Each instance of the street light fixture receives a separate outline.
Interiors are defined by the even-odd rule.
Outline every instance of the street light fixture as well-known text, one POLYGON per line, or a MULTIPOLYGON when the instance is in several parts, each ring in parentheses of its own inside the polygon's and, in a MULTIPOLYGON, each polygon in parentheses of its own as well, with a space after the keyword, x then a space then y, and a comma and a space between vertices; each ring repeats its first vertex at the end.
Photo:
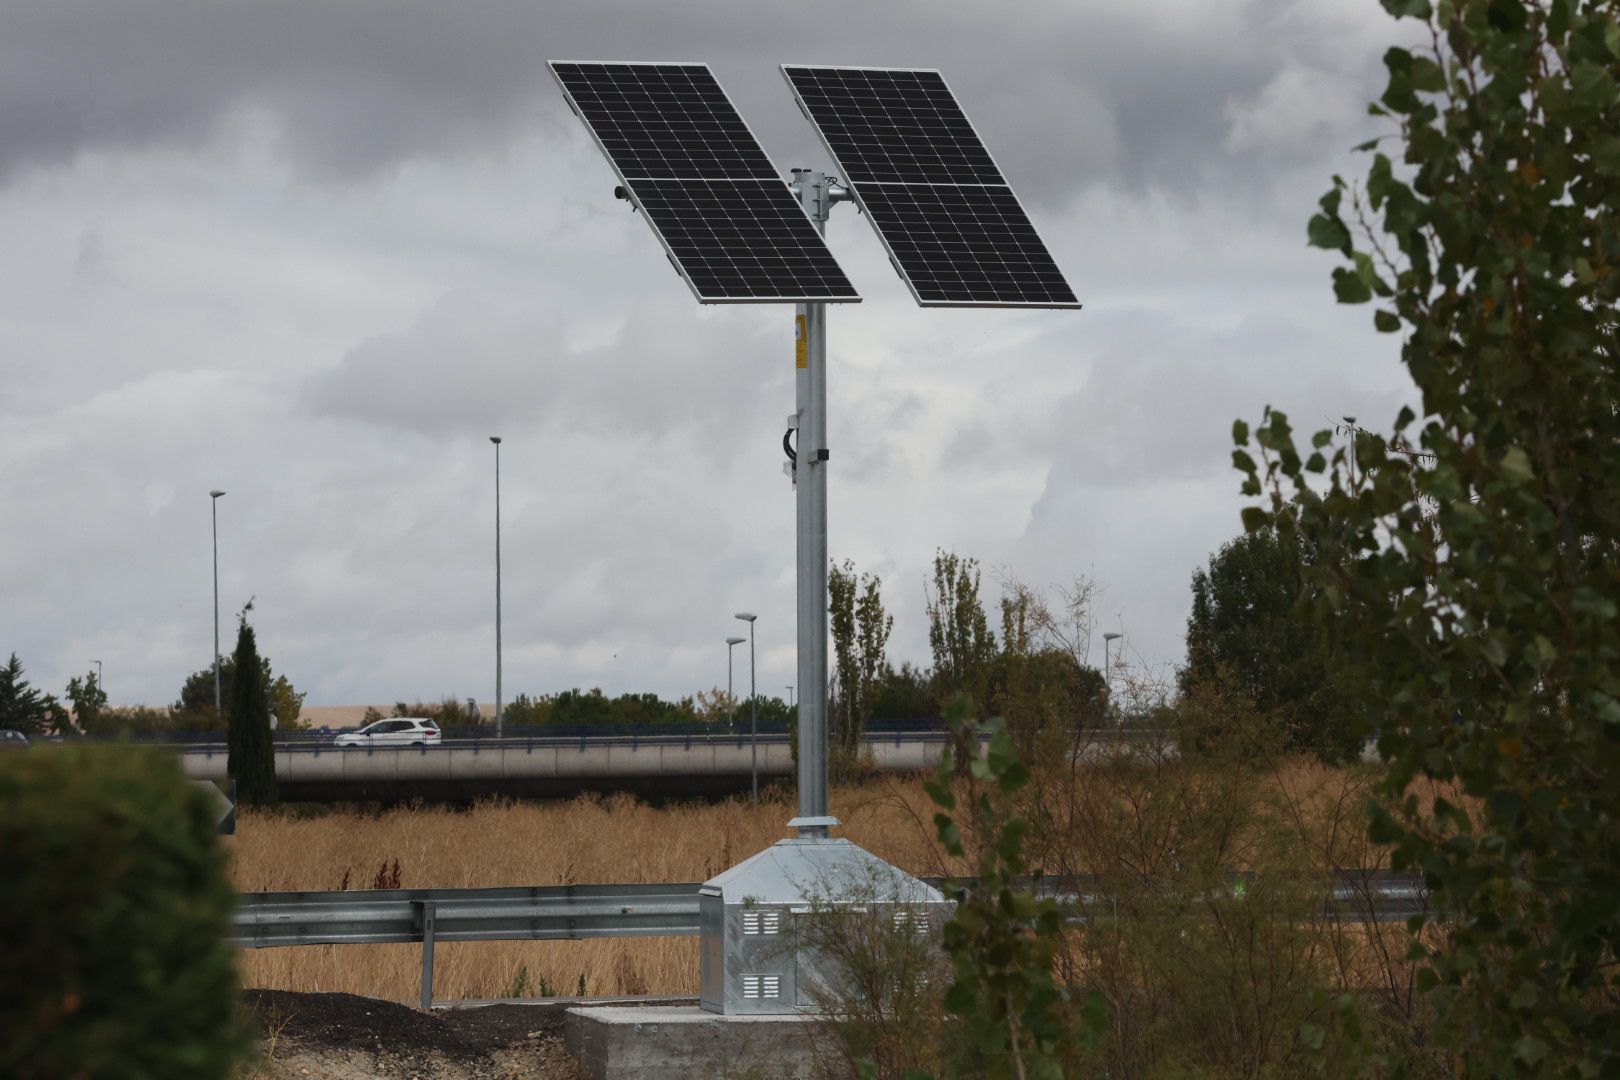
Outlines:
POLYGON ((757 724, 757 692, 755 688, 755 647, 754 626, 757 615, 747 612, 740 612, 735 615, 736 619, 749 623, 750 667, 751 743, 751 765, 752 801, 757 804, 758 799, 757 724))
POLYGON ((500 445, 503 439, 499 436, 489 436, 490 441, 495 447, 495 499, 496 513, 495 536, 496 602, 496 711, 495 716, 496 738, 500 739, 503 733, 502 650, 501 573, 500 455, 500 445))
POLYGON ((214 680, 216 716, 223 716, 220 670, 219 627, 218 551, 217 536, 217 499, 227 493, 222 490, 210 490, 213 543, 213 581, 214 603, 214 680))
POLYGON ((730 718, 730 730, 735 731, 735 708, 732 687, 733 683, 732 676, 733 667, 732 662, 734 647, 747 639, 739 636, 732 636, 725 639, 728 649, 728 670, 727 699, 730 718))

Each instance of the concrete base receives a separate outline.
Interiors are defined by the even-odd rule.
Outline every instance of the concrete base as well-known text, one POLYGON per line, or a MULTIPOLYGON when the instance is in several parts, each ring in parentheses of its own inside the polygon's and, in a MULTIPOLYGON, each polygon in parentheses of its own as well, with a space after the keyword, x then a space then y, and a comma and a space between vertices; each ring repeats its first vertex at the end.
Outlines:
POLYGON ((809 1080, 813 1076, 815 1018, 804 1016, 725 1016, 704 1011, 696 1006, 621 1007, 587 1006, 567 1009, 564 1040, 588 1080, 681 1080, 685 1078, 712 1078, 716 1080, 809 1080))

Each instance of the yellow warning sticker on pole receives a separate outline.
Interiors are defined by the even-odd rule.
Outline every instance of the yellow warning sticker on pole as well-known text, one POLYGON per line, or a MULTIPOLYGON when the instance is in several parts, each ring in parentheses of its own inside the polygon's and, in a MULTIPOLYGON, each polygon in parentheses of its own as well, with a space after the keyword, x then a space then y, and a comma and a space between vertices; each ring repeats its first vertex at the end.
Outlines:
POLYGON ((803 369, 808 367, 808 349, 806 316, 802 314, 796 314, 796 331, 795 354, 796 368, 803 369))

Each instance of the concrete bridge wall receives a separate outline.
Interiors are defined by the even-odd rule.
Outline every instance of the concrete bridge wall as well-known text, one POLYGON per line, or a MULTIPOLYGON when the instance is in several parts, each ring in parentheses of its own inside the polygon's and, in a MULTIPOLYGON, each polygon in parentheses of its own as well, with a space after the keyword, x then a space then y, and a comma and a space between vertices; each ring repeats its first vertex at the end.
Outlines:
MULTIPOLYGON (((674 737, 636 739, 481 742, 472 746, 449 744, 431 748, 285 749, 276 751, 276 771, 283 800, 312 802, 425 800, 462 802, 483 796, 566 797, 585 792, 628 792, 649 797, 711 796, 750 790, 751 747, 747 738, 674 737)), ((875 738, 866 743, 875 769, 885 772, 918 772, 936 768, 946 744, 944 738, 875 738)), ((784 737, 775 736, 758 743, 758 770, 761 783, 794 775, 792 749, 784 737)), ((227 776, 224 747, 190 748, 183 755, 185 772, 193 779, 222 780, 227 776)))

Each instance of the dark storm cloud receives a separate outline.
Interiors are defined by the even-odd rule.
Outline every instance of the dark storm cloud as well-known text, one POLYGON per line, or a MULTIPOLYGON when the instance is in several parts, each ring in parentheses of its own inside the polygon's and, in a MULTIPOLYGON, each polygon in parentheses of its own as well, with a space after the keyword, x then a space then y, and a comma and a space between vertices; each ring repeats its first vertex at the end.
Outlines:
POLYGON ((6 5, 0 56, 0 177, 25 165, 59 163, 93 148, 207 144, 239 112, 256 109, 276 121, 285 157, 318 176, 357 177, 413 157, 491 151, 564 120, 543 61, 551 57, 711 60, 778 161, 821 156, 809 128, 795 114, 774 65, 780 61, 942 67, 1019 188, 1035 201, 1056 200, 1083 184, 1101 182, 1188 188, 1231 152, 1225 146, 1228 106, 1262 92, 1291 52, 1332 54, 1316 23, 1289 19, 1294 5, 1275 2, 1169 5, 1154 18, 1086 2, 1023 6, 1008 11, 981 4, 827 4, 813 11, 707 0, 641 8, 624 0, 571 7, 489 0, 450 4, 413 0, 312 4, 287 0, 157 0, 136 5, 73 0, 14 0, 6 5))

